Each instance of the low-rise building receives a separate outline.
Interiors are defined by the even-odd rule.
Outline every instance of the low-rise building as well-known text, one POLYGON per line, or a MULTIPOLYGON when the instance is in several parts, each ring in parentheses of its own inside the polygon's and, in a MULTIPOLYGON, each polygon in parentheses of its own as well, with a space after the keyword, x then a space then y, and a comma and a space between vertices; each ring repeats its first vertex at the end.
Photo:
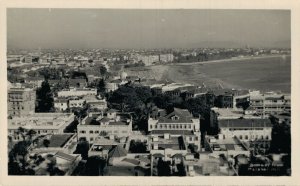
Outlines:
POLYGON ((220 138, 223 139, 231 138, 236 136, 238 138, 243 141, 248 141, 258 139, 271 140, 272 126, 270 119, 247 119, 243 118, 241 119, 227 119, 219 120, 218 123, 220 130, 220 138))
POLYGON ((58 111, 64 111, 68 109, 69 107, 69 103, 68 99, 64 98, 55 98, 54 101, 54 108, 58 111))
POLYGON ((8 135, 11 136, 14 141, 17 141, 22 139, 22 135, 19 130, 21 126, 26 132, 27 131, 31 130, 35 131, 37 135, 48 134, 61 134, 67 126, 73 122, 75 118, 74 114, 68 113, 36 113, 28 115, 19 117, 13 117, 12 119, 8 119, 8 135))
POLYGON ((69 101, 69 108, 83 108, 85 106, 86 102, 84 99, 76 98, 71 98, 69 101))
POLYGON ((88 95, 92 95, 96 96, 97 94, 97 89, 91 88, 75 88, 73 89, 65 89, 61 91, 60 91, 57 93, 58 97, 73 97, 77 96, 78 97, 88 95))

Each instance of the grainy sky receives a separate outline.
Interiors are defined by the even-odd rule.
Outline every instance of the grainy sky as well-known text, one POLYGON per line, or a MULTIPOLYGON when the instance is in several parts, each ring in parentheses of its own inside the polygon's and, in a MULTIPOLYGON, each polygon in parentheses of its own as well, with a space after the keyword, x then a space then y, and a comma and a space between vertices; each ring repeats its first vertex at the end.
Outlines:
POLYGON ((206 47, 243 47, 247 45, 251 47, 290 47, 291 34, 290 11, 284 10, 135 10, 105 9, 17 9, 7 9, 7 42, 9 48, 87 48, 183 48, 206 47))

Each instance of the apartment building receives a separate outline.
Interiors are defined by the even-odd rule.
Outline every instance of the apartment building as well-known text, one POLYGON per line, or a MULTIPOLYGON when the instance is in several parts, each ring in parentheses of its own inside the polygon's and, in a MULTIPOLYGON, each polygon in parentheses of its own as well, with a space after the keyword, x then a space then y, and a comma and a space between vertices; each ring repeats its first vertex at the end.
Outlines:
POLYGON ((78 135, 79 139, 84 138, 91 143, 93 143, 97 137, 101 136, 104 136, 127 137, 131 135, 132 131, 132 119, 130 115, 124 113, 120 113, 116 110, 112 109, 104 113, 103 112, 99 113, 91 113, 83 119, 77 127, 78 135))
POLYGON ((8 105, 8 115, 11 116, 16 116, 20 117, 20 116, 34 113, 35 111, 36 92, 32 89, 20 87, 10 87, 8 91, 8 99, 7 97, 8 105))

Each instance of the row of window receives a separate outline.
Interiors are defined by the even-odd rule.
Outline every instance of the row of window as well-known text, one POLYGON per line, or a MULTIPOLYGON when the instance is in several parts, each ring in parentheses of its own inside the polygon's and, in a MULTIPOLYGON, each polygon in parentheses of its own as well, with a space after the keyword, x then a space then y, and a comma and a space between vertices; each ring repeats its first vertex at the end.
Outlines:
POLYGON ((157 128, 162 129, 191 129, 192 125, 191 127, 191 124, 186 125, 178 124, 174 125, 168 124, 170 125, 164 124, 160 124, 162 125, 150 125, 150 129, 159 129, 157 128))
MULTIPOLYGON (((98 134, 101 132, 97 130, 95 131, 91 130, 90 129, 89 134, 98 134)), ((113 130, 115 131, 106 131, 104 132, 111 133, 115 133, 116 134, 120 132, 117 130, 113 130)), ((79 133, 84 134, 88 133, 86 132, 88 131, 82 130, 80 131, 79 132, 79 133)), ((121 133, 125 134, 128 132, 126 131, 121 131, 121 133)))
POLYGON ((242 139, 248 140, 251 136, 251 139, 257 139, 255 140, 259 139, 264 140, 262 139, 269 140, 269 136, 268 135, 264 137, 263 135, 259 136, 260 135, 253 136, 255 135, 250 136, 246 135, 242 136, 244 135, 240 135, 239 138, 239 139, 244 140, 242 139))
POLYGON ((234 131, 247 130, 263 130, 263 128, 229 128, 229 131, 234 131))

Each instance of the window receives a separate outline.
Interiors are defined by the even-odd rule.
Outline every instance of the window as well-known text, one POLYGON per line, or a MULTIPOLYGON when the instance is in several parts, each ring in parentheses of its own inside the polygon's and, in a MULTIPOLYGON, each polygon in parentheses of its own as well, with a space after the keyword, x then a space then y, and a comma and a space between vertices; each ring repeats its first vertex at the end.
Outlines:
POLYGON ((268 140, 269 140, 269 136, 266 136, 265 139, 268 140))
POLYGON ((248 140, 248 135, 245 135, 245 139, 248 140))
POLYGON ((95 133, 98 134, 100 132, 96 130, 95 133))
POLYGON ((91 136, 90 141, 93 141, 95 139, 92 137, 91 136))
POLYGON ((152 125, 150 125, 150 129, 152 129, 152 125))
POLYGON ((195 141, 198 141, 198 137, 195 137, 195 141))
POLYGON ((243 136, 241 134, 239 138, 242 140, 243 138, 243 136))
POLYGON ((91 131, 89 131, 90 134, 94 134, 93 133, 92 129, 91 131))
POLYGON ((81 131, 80 132, 80 133, 85 134, 87 132, 83 130, 81 131))
POLYGON ((189 137, 189 141, 192 141, 192 137, 189 137))

